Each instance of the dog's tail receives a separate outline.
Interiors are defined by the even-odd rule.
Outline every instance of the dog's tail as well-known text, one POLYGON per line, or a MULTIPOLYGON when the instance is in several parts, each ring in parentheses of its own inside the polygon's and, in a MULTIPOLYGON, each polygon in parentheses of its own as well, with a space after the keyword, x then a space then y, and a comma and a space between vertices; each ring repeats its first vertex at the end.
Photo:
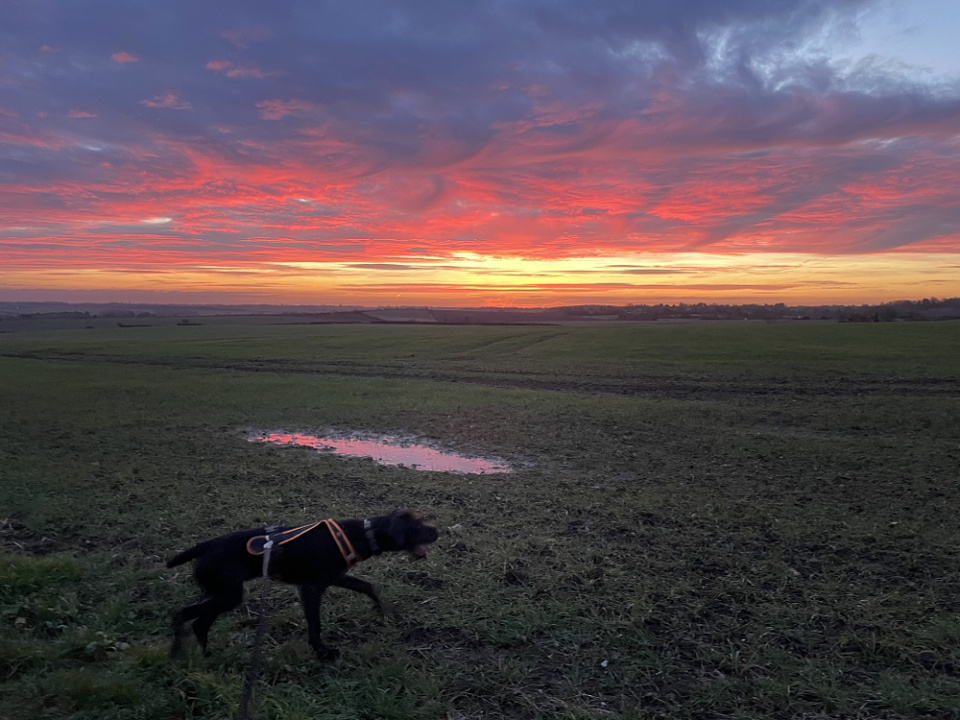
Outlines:
POLYGON ((201 543, 175 556, 167 562, 166 567, 171 568, 177 566, 200 557, 204 552, 206 543, 201 543))

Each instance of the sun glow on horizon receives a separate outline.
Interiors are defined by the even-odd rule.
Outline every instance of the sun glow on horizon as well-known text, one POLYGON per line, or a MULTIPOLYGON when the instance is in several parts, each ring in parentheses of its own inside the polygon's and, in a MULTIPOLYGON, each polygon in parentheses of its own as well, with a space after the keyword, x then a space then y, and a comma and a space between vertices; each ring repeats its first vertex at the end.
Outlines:
POLYGON ((346 262, 267 261, 256 263, 113 269, 76 269, 52 268, 6 273, 0 281, 0 298, 14 300, 20 294, 48 287, 86 299, 110 293, 114 299, 136 301, 173 294, 212 303, 322 304, 534 307, 583 304, 640 304, 682 302, 816 304, 878 302, 934 296, 960 296, 960 258, 952 254, 911 253, 840 256, 824 256, 801 253, 752 253, 722 255, 694 252, 540 259, 455 252, 448 257, 407 256, 387 262, 346 262))

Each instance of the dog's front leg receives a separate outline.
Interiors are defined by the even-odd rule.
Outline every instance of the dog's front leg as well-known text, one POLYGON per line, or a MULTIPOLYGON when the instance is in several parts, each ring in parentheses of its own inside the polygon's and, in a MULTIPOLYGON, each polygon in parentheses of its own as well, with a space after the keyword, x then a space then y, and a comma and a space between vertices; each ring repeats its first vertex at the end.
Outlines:
POLYGON ((384 607, 376 587, 367 581, 348 575, 343 575, 333 581, 333 585, 360 593, 369 597, 380 612, 384 613, 384 607))
POLYGON ((397 615, 392 606, 384 607, 383 603, 380 598, 380 594, 375 585, 352 575, 342 575, 335 580, 331 584, 365 595, 372 600, 377 609, 384 615, 389 610, 391 615, 397 615))
POLYGON ((308 640, 318 659, 322 661, 333 660, 339 652, 334 648, 328 647, 322 642, 321 635, 320 607, 322 595, 325 588, 310 584, 305 584, 300 586, 300 595, 308 630, 308 640))

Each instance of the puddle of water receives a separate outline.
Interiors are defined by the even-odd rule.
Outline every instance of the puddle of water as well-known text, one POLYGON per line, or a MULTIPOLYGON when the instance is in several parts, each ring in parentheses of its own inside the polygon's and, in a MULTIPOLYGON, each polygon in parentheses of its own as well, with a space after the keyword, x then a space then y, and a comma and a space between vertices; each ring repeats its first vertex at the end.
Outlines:
POLYGON ((303 433, 278 432, 255 432, 248 436, 248 441, 269 443, 278 445, 307 447, 348 457, 368 457, 383 465, 407 466, 423 471, 436 471, 471 474, 504 473, 514 472, 506 462, 479 458, 470 458, 452 452, 435 449, 398 436, 344 436, 332 434, 322 436, 303 433))

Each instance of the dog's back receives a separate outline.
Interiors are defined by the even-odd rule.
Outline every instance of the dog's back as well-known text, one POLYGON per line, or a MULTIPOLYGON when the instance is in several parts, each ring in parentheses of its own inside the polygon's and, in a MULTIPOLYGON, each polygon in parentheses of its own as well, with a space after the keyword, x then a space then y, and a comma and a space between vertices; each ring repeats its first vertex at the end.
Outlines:
POLYGON ((238 531, 202 542, 191 548, 176 555, 167 562, 167 567, 171 568, 208 555, 235 551, 237 545, 245 546, 249 538, 265 532, 263 528, 238 531))

